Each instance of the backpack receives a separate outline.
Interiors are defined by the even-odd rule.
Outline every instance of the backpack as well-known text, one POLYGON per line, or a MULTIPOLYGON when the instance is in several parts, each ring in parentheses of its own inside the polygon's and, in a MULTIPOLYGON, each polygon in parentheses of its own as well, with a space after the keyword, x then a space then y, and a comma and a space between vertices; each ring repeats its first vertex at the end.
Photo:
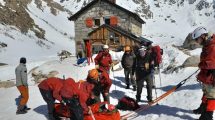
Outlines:
POLYGON ((159 66, 159 63, 160 65, 162 61, 163 49, 162 50, 158 44, 157 46, 153 46, 152 48, 152 52, 156 53, 155 54, 155 66, 159 66))
POLYGON ((140 107, 136 101, 135 99, 134 101, 134 99, 127 96, 126 96, 122 98, 118 101, 118 103, 116 107, 118 108, 116 109, 125 110, 133 110, 133 111, 139 108, 140 108, 140 107))

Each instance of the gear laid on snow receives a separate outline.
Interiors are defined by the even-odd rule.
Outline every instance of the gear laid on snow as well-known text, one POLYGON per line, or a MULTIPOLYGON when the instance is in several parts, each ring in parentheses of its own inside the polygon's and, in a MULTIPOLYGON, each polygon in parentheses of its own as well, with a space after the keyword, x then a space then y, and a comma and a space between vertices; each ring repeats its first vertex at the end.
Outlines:
POLYGON ((151 102, 150 101, 147 105, 143 106, 142 106, 136 110, 128 113, 124 115, 121 116, 121 120, 128 120, 126 119, 131 118, 135 116, 139 116, 138 115, 139 112, 147 109, 153 105, 157 103, 161 100, 169 95, 175 91, 179 88, 184 84, 185 84, 188 79, 189 79, 195 74, 199 71, 199 69, 196 71, 188 77, 175 86, 173 87, 163 94, 155 99, 151 102))

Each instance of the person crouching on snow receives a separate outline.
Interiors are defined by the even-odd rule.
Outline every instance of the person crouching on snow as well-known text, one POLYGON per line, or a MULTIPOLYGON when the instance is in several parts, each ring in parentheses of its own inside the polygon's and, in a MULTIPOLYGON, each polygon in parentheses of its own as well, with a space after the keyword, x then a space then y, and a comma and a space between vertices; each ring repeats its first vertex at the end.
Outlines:
POLYGON ((197 76, 198 81, 199 81, 203 84, 202 87, 203 93, 203 97, 201 97, 206 99, 202 99, 202 102, 199 108, 195 110, 192 111, 197 114, 201 114, 199 120, 212 120, 213 118, 213 112, 215 109, 215 34, 213 35, 209 35, 209 34, 205 27, 199 27, 195 29, 192 34, 192 38, 199 44, 203 46, 202 51, 200 57, 200 62, 198 66, 199 66, 200 71, 198 75, 197 76))
POLYGON ((95 87, 93 87, 91 95, 92 97, 88 99, 87 104, 90 105, 100 102, 101 102, 100 97, 101 90, 101 86, 98 80, 100 79, 98 79, 99 77, 99 73, 97 69, 92 69, 88 71, 88 75, 86 80, 88 80, 86 81, 94 86, 95 87))
POLYGON ((46 103, 47 103, 48 111, 49 120, 55 120, 54 113, 54 106, 55 100, 57 100, 63 103, 62 98, 60 94, 60 91, 63 86, 63 80, 59 78, 56 78, 52 77, 54 78, 49 78, 42 81, 38 86, 41 94, 46 103))
POLYGON ((80 81, 76 83, 72 78, 69 78, 64 81, 63 89, 62 87, 60 94, 61 93, 63 100, 64 101, 65 101, 67 106, 69 106, 70 114, 71 114, 70 119, 71 120, 84 120, 84 114, 91 114, 90 110, 87 105, 87 100, 91 97, 91 93, 94 86, 91 84, 85 81, 81 80, 80 81))

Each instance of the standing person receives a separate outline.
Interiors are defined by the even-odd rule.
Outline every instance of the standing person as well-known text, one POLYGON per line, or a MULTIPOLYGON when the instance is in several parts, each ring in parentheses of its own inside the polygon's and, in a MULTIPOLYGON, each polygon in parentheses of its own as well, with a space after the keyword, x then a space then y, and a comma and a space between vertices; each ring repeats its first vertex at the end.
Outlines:
POLYGON ((97 56, 96 56, 94 60, 95 62, 95 66, 96 64, 95 68, 98 69, 102 69, 108 72, 109 74, 110 68, 111 66, 112 68, 112 59, 110 54, 109 53, 109 49, 108 45, 104 45, 103 47, 103 51, 99 52, 97 56))
POLYGON ((90 40, 86 40, 84 41, 85 43, 85 48, 86 54, 88 65, 90 65, 90 62, 93 62, 92 53, 92 46, 90 42, 90 40))
POLYGON ((147 49, 143 46, 142 47, 138 52, 136 58, 135 68, 136 72, 137 91, 136 98, 136 99, 138 103, 141 99, 141 95, 143 86, 143 82, 146 81, 147 85, 146 84, 147 92, 147 98, 148 102, 152 102, 152 92, 153 80, 152 76, 154 67, 154 59, 150 45, 149 45, 147 49))
POLYGON ((26 60, 27 59, 23 57, 21 58, 20 59, 20 64, 16 67, 15 71, 16 77, 16 85, 21 95, 21 101, 20 99, 19 104, 17 108, 16 114, 24 114, 28 112, 26 111, 31 109, 27 107, 27 103, 29 98, 29 93, 28 88, 27 75, 26 60))
POLYGON ((133 87, 133 91, 136 91, 136 81, 134 79, 134 74, 133 76, 134 71, 133 71, 134 69, 133 68, 135 67, 135 63, 134 65, 136 57, 135 55, 131 50, 130 46, 126 46, 125 49, 125 53, 123 54, 121 63, 123 68, 124 68, 125 80, 127 87, 126 85, 126 89, 129 89, 130 87, 130 81, 131 79, 131 83, 133 87), (130 75, 130 80, 129 78, 130 75))
POLYGON ((112 84, 112 82, 110 78, 109 79, 109 75, 106 70, 102 69, 98 69, 99 75, 99 83, 101 86, 101 91, 104 101, 108 101, 106 102, 110 103, 109 92, 110 88, 112 84))
POLYGON ((57 100, 61 102, 63 102, 62 99, 61 94, 60 96, 60 91, 63 86, 63 80, 59 78, 56 78, 52 77, 54 78, 49 78, 42 81, 38 86, 41 94, 45 102, 47 103, 48 113, 49 120, 55 120, 54 113, 54 106, 55 100, 57 100))
POLYGON ((194 109, 194 113, 200 113, 201 115, 199 119, 200 120, 213 120, 213 112, 215 109, 215 34, 211 35, 208 34, 208 32, 205 27, 199 27, 195 29, 192 34, 192 38, 199 44, 203 46, 202 51, 200 57, 200 62, 198 66, 199 66, 200 70, 199 75, 198 73, 197 78, 202 84, 203 93, 202 102, 199 108, 195 110, 194 109))

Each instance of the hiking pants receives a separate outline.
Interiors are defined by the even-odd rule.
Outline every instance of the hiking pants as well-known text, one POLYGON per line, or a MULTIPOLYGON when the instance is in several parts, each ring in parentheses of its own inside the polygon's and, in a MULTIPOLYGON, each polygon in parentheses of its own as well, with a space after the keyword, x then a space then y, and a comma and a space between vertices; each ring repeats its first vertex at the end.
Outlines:
POLYGON ((19 86, 17 86, 18 89, 21 95, 21 100, 20 100, 18 108, 23 109, 24 107, 24 105, 25 107, 29 98, 29 94, 28 87, 23 85, 19 86))
POLYGON ((48 90, 39 89, 42 96, 44 100, 47 104, 48 113, 49 117, 49 120, 55 120, 54 115, 53 116, 54 112, 54 104, 55 100, 52 94, 52 91, 48 90))
POLYGON ((77 96, 75 96, 71 98, 64 98, 63 96, 63 99, 66 103, 67 106, 69 106, 70 113, 71 115, 70 120, 84 120, 84 115, 83 110, 80 104, 79 99, 77 96))
POLYGON ((109 92, 108 95, 105 95, 105 93, 103 91, 102 94, 104 101, 107 101, 109 104, 110 102, 109 92))
POLYGON ((128 68, 130 69, 124 69, 125 79, 126 85, 129 85, 130 84, 130 80, 132 85, 134 87, 136 87, 136 82, 134 78, 134 75, 132 75, 132 68, 128 68), (129 77, 130 75, 130 79, 129 77))
POLYGON ((143 82, 146 81, 147 85, 146 84, 147 92, 147 100, 150 101, 152 100, 152 92, 153 80, 151 76, 151 73, 145 74, 144 71, 140 70, 137 70, 136 73, 137 90, 136 99, 139 100, 141 99, 142 90, 143 86, 143 82))

